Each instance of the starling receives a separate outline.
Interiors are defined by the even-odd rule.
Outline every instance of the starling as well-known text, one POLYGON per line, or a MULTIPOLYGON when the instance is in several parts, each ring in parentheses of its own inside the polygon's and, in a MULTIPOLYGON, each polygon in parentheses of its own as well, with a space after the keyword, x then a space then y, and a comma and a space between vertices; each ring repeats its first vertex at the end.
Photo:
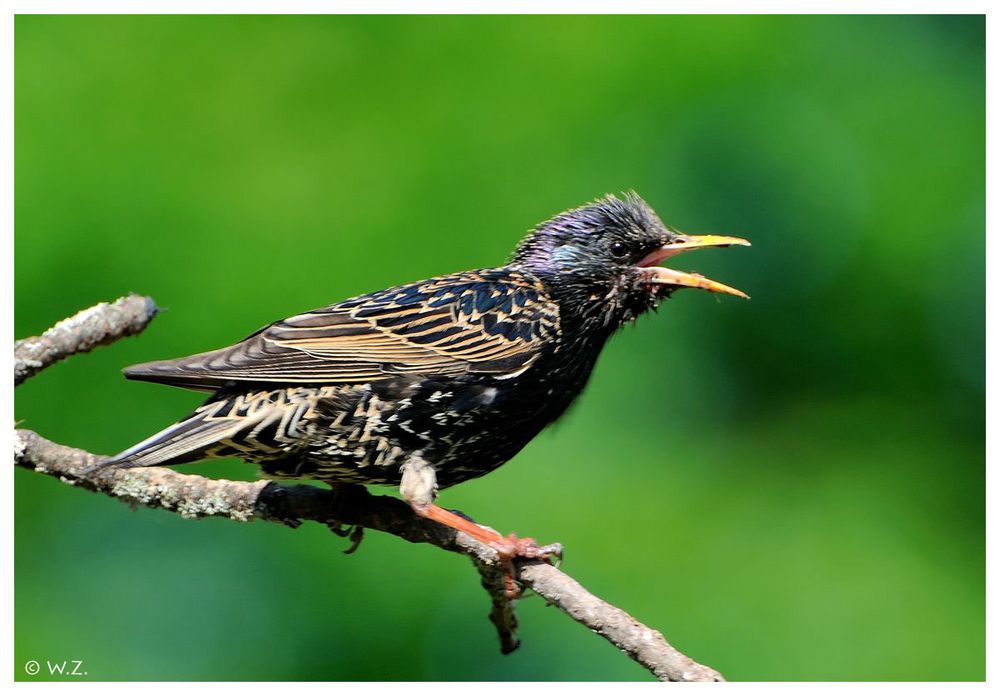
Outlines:
POLYGON ((690 287, 747 298, 745 293, 699 275, 662 268, 656 264, 681 252, 698 248, 750 244, 736 237, 684 235, 663 224, 653 210, 636 194, 609 196, 558 215, 536 227, 519 243, 508 265, 447 275, 369 293, 272 323, 233 346, 178 359, 141 364, 125 369, 125 377, 209 392, 211 397, 188 417, 98 465, 128 467, 169 465, 233 456, 259 465, 265 477, 397 486, 415 513, 466 533, 498 550, 503 558, 548 556, 557 548, 498 533, 433 504, 439 490, 488 473, 512 458, 547 425, 560 417, 584 387, 609 336, 679 288, 690 287))

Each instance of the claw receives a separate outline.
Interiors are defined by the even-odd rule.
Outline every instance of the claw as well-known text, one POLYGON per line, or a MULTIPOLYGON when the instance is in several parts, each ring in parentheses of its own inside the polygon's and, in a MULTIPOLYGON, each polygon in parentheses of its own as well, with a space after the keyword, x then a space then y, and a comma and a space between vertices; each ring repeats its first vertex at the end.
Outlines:
POLYGON ((539 559, 556 566, 550 557, 554 557, 561 563, 563 556, 563 548, 561 544, 557 543, 539 546, 533 538, 518 538, 513 533, 497 541, 490 541, 489 546, 498 552, 503 569, 505 592, 508 599, 515 599, 521 596, 522 590, 516 579, 517 575, 513 560, 519 558, 539 559))
POLYGON ((499 541, 493 541, 488 544, 501 555, 511 558, 520 557, 550 561, 549 556, 553 556, 561 561, 564 553, 563 546, 557 542, 540 547, 533 538, 519 538, 511 534, 499 541))
POLYGON ((351 545, 342 553, 347 554, 352 554, 356 551, 363 539, 364 535, 364 528, 359 525, 348 525, 336 520, 328 520, 326 523, 329 529, 335 534, 340 537, 349 539, 351 545))
POLYGON ((358 525, 354 525, 349 534, 349 539, 351 542, 351 546, 343 552, 346 556, 352 554, 357 550, 364 538, 364 527, 358 525))
POLYGON ((534 539, 528 538, 521 539, 512 534, 504 537, 492 529, 474 522, 462 514, 446 510, 434 504, 410 503, 414 511, 419 515, 466 534, 497 551, 504 573, 505 592, 508 598, 513 599, 521 595, 516 582, 516 569, 512 560, 518 558, 539 559, 554 565, 552 558, 562 561, 563 551, 561 544, 538 545, 534 539))

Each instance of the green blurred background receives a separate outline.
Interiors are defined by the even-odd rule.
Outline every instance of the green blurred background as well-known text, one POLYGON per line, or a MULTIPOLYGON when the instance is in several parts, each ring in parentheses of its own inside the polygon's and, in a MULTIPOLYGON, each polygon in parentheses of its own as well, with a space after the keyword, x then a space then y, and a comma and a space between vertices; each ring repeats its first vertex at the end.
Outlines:
MULTIPOLYGON (((681 265, 749 291, 751 303, 686 291, 610 343, 584 396, 565 418, 499 471, 445 492, 441 501, 496 527, 566 544, 566 569, 594 592, 664 632, 679 648, 737 680, 978 680, 984 678, 984 20, 980 17, 18 17, 16 30, 16 336, 32 335, 83 307, 136 290, 168 308, 143 335, 51 368, 16 391, 16 417, 52 440, 107 454, 119 451, 182 415, 200 401, 198 394, 123 380, 122 366, 225 346, 271 320, 389 285, 462 269, 502 264, 528 226, 607 192, 634 188, 681 231, 745 235, 755 246, 684 257, 681 265)), ((649 674, 536 597, 520 601, 523 647, 501 657, 475 572, 462 558, 372 532, 355 556, 325 528, 185 520, 163 511, 137 510, 19 469, 16 484, 16 661, 82 659, 89 679, 444 680, 644 680, 649 674)), ((236 461, 188 466, 188 471, 249 480, 256 470, 236 461)))

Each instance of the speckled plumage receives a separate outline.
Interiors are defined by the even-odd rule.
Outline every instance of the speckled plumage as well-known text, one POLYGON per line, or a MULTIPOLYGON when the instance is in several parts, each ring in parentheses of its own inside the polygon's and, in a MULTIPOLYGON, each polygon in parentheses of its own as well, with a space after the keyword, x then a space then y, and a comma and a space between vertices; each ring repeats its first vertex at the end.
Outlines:
POLYGON ((399 484, 404 454, 417 451, 436 465, 438 486, 442 488, 491 471, 518 452, 552 417, 545 417, 557 402, 569 403, 570 382, 554 360, 561 345, 559 308, 536 278, 511 269, 488 269, 446 276, 365 295, 278 322, 233 347, 181 359, 137 366, 126 370, 127 377, 218 391, 187 419, 116 456, 117 462, 138 467, 232 456, 259 463, 268 476, 358 483, 399 484), (516 381, 528 373, 538 376, 533 389, 518 389, 516 381))
POLYGON ((507 266, 453 274, 370 293, 273 323, 233 346, 180 359, 149 363, 126 369, 126 377, 212 392, 210 399, 187 418, 112 458, 105 465, 152 466, 231 456, 258 463, 266 476, 355 483, 401 485, 403 495, 419 511, 427 510, 438 490, 487 473, 510 459, 569 406, 584 387, 607 339, 620 327, 656 305, 663 296, 684 285, 720 292, 741 293, 698 276, 649 267, 651 262, 688 248, 745 242, 732 238, 686 237, 664 226, 643 200, 632 194, 622 199, 610 196, 542 223, 523 239, 507 266))

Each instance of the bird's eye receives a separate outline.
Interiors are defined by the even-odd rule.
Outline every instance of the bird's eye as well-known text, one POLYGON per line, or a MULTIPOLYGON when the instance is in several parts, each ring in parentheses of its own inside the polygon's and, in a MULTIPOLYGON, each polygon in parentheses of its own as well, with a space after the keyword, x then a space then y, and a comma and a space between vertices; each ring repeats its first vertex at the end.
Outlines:
POLYGON ((624 258, 628 253, 628 249, 627 245, 623 242, 619 241, 614 241, 610 247, 610 251, 613 256, 617 258, 624 258))

